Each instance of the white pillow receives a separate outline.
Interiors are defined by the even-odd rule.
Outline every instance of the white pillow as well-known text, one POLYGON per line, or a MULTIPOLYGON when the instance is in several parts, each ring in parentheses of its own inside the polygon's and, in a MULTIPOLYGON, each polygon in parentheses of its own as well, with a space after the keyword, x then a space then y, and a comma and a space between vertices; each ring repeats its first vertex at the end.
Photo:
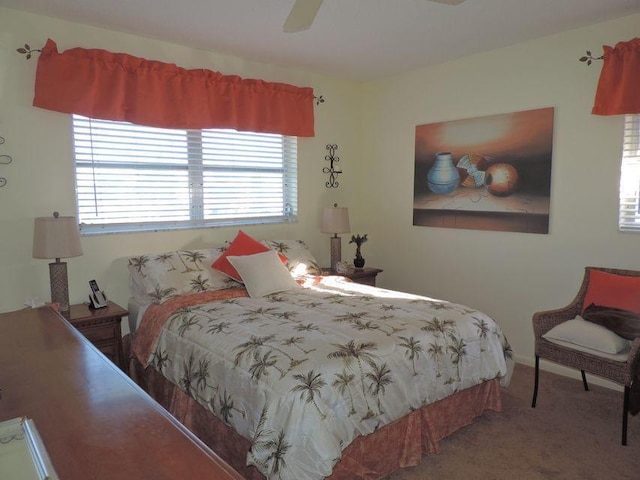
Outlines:
POLYGON ((594 323, 586 321, 578 315, 575 319, 563 322, 542 336, 551 341, 562 341, 610 354, 616 354, 624 350, 629 346, 629 342, 625 339, 604 327, 594 323))
POLYGON ((300 240, 263 240, 261 243, 272 249, 277 251, 287 257, 287 262, 286 266, 294 277, 306 275, 322 275, 322 270, 314 256, 309 250, 304 241, 300 240))
POLYGON ((236 256, 228 256, 227 258, 240 275, 250 297, 262 297, 274 293, 299 288, 299 286, 279 257, 275 250, 270 250, 265 252, 250 255, 236 256))

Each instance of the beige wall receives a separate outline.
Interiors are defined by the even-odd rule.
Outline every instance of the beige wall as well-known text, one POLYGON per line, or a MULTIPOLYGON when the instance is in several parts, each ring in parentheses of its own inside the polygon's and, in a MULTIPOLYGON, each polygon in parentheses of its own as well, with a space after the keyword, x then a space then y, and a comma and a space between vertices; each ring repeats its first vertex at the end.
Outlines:
MULTIPOLYGON (((186 68, 206 68, 224 73, 313 87, 317 95, 323 95, 327 101, 316 109, 316 137, 299 140, 299 223, 249 227, 243 230, 257 238, 299 238, 307 241, 312 251, 324 265, 329 263, 329 236, 318 232, 320 208, 336 202, 346 206, 354 201, 356 174, 360 170, 359 143, 359 84, 278 66, 248 62, 240 58, 205 52, 143 38, 0 8, 0 135, 6 140, 0 151, 13 156, 13 164, 0 166, 0 175, 7 178, 8 184, 0 190, 0 312, 21 308, 26 297, 36 295, 43 299, 50 299, 47 260, 32 259, 33 217, 50 215, 55 209, 64 215, 75 215, 73 157, 70 116, 31 107, 37 56, 29 62, 15 50, 26 43, 38 49, 49 37, 56 41, 60 51, 75 47, 100 48, 173 63, 186 68), (343 172, 340 189, 326 189, 327 176, 322 173, 328 143, 338 144, 343 172)), ((81 238, 85 255, 68 260, 71 303, 84 301, 89 291, 87 281, 94 278, 113 300, 126 307, 128 296, 128 275, 125 261, 131 255, 215 244, 234 238, 236 227, 157 233, 108 235, 81 238)), ((344 241, 345 256, 353 254, 344 241)), ((358 227, 358 218, 353 218, 354 229, 358 227)))
POLYGON ((630 39, 637 35, 640 16, 635 15, 469 57, 366 85, 363 91, 366 101, 363 111, 363 162, 361 193, 357 216, 371 235, 367 246, 367 260, 384 268, 383 285, 467 304, 491 314, 504 328, 519 361, 530 362, 533 356, 531 317, 535 311, 564 306, 574 298, 586 265, 640 268, 640 237, 617 230, 617 205, 623 117, 594 117, 590 112, 601 65, 599 61, 588 67, 577 60, 588 48, 599 53, 602 45, 630 39), (448 229, 412 226, 414 130, 416 125, 533 109, 555 106, 550 231, 548 235, 448 229))
MULTIPOLYGON (((35 62, 26 60, 14 50, 26 42, 35 47, 43 45, 47 37, 54 39, 62 50, 76 46, 103 48, 176 64, 187 68, 202 67, 227 73, 312 87, 328 101, 316 109, 316 137, 299 141, 299 224, 246 228, 258 238, 303 238, 322 263, 328 263, 328 238, 317 230, 320 207, 336 202, 350 207, 353 233, 369 233, 370 240, 362 249, 368 264, 385 268, 378 281, 381 286, 415 292, 467 304, 489 313, 504 326, 519 361, 530 362, 533 354, 530 318, 536 310, 562 306, 573 299, 586 264, 640 269, 639 237, 617 231, 617 202, 623 118, 591 116, 590 110, 601 64, 588 66, 576 60, 589 48, 598 53, 601 45, 634 38, 640 18, 636 15, 524 43, 375 82, 361 84, 207 52, 0 8, 0 135, 7 139, 0 152, 12 154, 14 163, 0 167, 0 176, 6 176, 9 184, 0 190, 0 312, 19 308, 27 295, 49 296, 47 261, 31 259, 32 219, 58 210, 64 214, 74 214, 73 159, 69 116, 31 107, 35 62), (546 235, 412 227, 414 128, 420 124, 540 108, 555 107, 550 233, 546 235), (326 176, 322 174, 326 143, 338 143, 343 172, 340 189, 325 189, 326 176)), ((206 245, 232 238, 236 228, 161 233, 112 235, 83 238, 84 256, 68 260, 71 302, 83 301, 88 290, 86 282, 93 277, 119 303, 126 304, 128 293, 126 257, 140 253, 206 245)), ((343 257, 350 260, 354 249, 343 240, 343 257)))

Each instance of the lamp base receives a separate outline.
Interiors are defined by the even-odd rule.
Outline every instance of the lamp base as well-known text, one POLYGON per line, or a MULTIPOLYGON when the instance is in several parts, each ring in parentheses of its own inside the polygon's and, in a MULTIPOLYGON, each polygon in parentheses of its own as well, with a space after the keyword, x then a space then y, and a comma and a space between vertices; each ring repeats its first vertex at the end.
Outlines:
POLYGON ((50 277, 51 299, 52 303, 58 303, 61 312, 67 312, 70 310, 69 301, 68 281, 67 270, 67 263, 58 261, 56 262, 49 263, 50 277))
POLYGON ((332 237, 331 236, 330 241, 331 264, 330 266, 333 271, 336 271, 336 264, 341 261, 341 238, 336 235, 332 237))

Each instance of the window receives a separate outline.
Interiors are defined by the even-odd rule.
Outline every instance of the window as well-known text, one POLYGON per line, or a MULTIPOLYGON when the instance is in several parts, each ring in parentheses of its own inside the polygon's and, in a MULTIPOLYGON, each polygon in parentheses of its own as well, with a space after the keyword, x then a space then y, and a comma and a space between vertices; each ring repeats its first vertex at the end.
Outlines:
POLYGON ((620 190, 619 227, 621 231, 640 231, 640 119, 640 115, 626 115, 625 120, 623 154, 621 171, 620 190))
POLYGON ((91 119, 74 114, 73 125, 76 172, 76 190, 79 222, 82 233, 101 233, 155 230, 295 221, 297 213, 297 138, 273 134, 262 134, 229 130, 175 130, 141 126, 128 123, 91 119))

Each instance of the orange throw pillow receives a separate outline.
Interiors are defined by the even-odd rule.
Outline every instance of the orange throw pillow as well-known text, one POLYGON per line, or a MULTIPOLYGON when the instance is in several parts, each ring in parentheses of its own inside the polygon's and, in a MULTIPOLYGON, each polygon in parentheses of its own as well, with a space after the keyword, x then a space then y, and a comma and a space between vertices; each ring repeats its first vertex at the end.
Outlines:
POLYGON ((592 304, 617 308, 638 313, 640 313, 640 277, 635 277, 613 274, 596 270, 590 270, 589 285, 583 303, 583 309, 592 304))
MULTIPOLYGON (((212 268, 225 274, 238 282, 243 282, 240 275, 227 259, 228 256, 239 256, 250 255, 264 252, 270 250, 269 248, 240 230, 227 250, 211 264, 212 268)), ((279 254, 280 259, 285 263, 287 259, 284 255, 279 254)))

